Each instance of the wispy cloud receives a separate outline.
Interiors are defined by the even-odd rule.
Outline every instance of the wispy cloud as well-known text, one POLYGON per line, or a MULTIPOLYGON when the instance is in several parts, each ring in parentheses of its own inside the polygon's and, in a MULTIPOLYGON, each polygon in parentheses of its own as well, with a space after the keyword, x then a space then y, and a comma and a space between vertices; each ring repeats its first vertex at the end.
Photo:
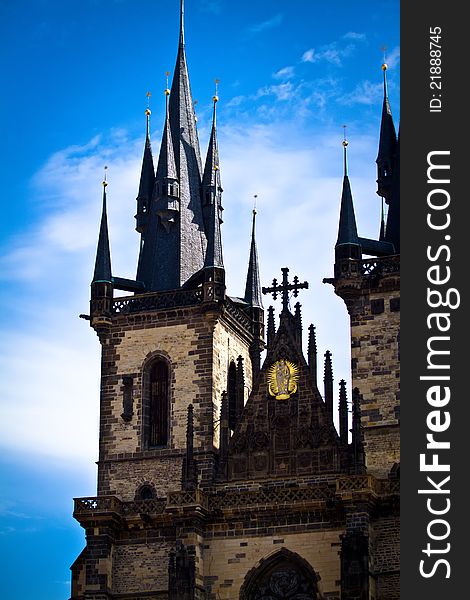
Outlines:
POLYGON ((284 16, 282 13, 278 13, 278 14, 262 22, 255 24, 251 25, 248 29, 251 34, 257 34, 269 29, 279 26, 282 23, 284 16))
POLYGON ((357 47, 357 42, 366 42, 366 35, 361 33, 353 32, 349 32, 343 35, 341 39, 322 46, 318 49, 312 48, 306 50, 301 57, 301 62, 308 63, 314 63, 325 62, 337 66, 341 66, 344 59, 352 55, 355 51, 357 47))
POLYGON ((283 79, 289 79, 293 77, 295 73, 295 68, 292 66, 287 66, 283 68, 282 68, 273 74, 273 78, 282 80, 283 79))
POLYGON ((397 67, 400 62, 400 47, 394 47, 391 52, 387 53, 386 54, 386 61, 389 67, 389 68, 393 68, 397 67))
POLYGON ((338 103, 345 105, 361 104, 364 105, 378 105, 383 96, 383 83, 373 83, 367 80, 357 85, 352 92, 338 97, 338 103))
POLYGON ((208 13, 215 14, 219 14, 222 12, 222 8, 223 0, 199 0, 199 7, 201 11, 208 13))

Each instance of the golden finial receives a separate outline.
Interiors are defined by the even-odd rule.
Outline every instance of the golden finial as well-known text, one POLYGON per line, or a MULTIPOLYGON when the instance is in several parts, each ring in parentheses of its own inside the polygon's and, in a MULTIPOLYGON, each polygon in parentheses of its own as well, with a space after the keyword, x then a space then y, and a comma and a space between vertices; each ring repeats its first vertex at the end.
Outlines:
POLYGON ((149 117, 151 114, 150 105, 150 101, 151 93, 149 90, 146 94, 147 100, 147 107, 145 111, 146 116, 149 117))
POLYGON ((108 184, 107 181, 107 170, 108 168, 105 164, 104 169, 104 178, 102 184, 104 188, 106 188, 108 184))
POLYGON ((349 143, 347 139, 346 138, 346 125, 343 125, 343 131, 344 131, 343 135, 343 139, 342 144, 345 149, 347 147, 349 143))
POLYGON ((218 94, 218 85, 220 82, 220 80, 219 79, 215 79, 215 93, 212 99, 214 103, 217 103, 219 99, 218 94))
POLYGON ((386 56, 387 46, 384 46, 380 48, 383 53, 383 59, 382 70, 385 71, 388 69, 388 66, 386 62, 386 56))
POLYGON ((169 82, 169 78, 170 72, 168 71, 167 70, 165 74, 166 76, 166 90, 165 88, 164 93, 167 97, 168 96, 170 95, 169 82))
POLYGON ((252 212, 254 216, 257 214, 256 208, 258 195, 256 194, 255 193, 253 197, 254 201, 253 206, 253 210, 252 212))

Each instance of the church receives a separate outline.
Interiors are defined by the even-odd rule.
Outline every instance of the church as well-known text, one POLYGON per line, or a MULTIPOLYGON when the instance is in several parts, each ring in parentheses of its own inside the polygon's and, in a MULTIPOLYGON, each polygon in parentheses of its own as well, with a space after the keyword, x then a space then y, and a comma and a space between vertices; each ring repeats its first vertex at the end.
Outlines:
POLYGON ((97 496, 74 499, 74 517, 86 532, 86 545, 72 566, 71 600, 395 600, 399 598, 399 500, 400 444, 399 436, 400 230, 399 143, 388 99, 385 63, 381 127, 378 133, 377 193, 389 207, 377 240, 359 236, 347 166, 347 143, 344 139, 344 172, 332 277, 323 280, 343 301, 350 318, 352 399, 348 399, 344 379, 335 398, 330 353, 326 353, 320 377, 314 326, 309 325, 307 350, 302 347, 302 315, 299 301, 291 310, 290 300, 309 286, 282 264, 277 277, 266 287, 261 286, 256 238, 256 214, 253 210, 251 244, 243 297, 234 296, 226 289, 221 230, 222 192, 217 135, 217 94, 213 98, 212 130, 204 162, 201 157, 187 65, 182 0, 177 58, 171 88, 166 90, 165 122, 158 156, 153 154, 147 125, 135 218, 141 243, 135 280, 113 274, 108 231, 106 185, 103 181, 103 202, 88 319, 101 344, 100 424, 97 496), (280 314, 265 306, 270 296, 283 300, 280 314))

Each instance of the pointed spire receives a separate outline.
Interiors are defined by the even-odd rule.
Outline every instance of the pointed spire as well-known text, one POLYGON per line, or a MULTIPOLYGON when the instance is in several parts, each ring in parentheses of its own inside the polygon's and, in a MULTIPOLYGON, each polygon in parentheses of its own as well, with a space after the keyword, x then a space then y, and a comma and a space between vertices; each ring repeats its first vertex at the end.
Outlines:
POLYGON ((268 306, 267 333, 267 344, 268 350, 270 349, 274 340, 276 332, 274 314, 274 310, 273 306, 268 306))
POLYGON ((385 239, 385 225, 384 204, 383 199, 382 197, 381 210, 381 220, 380 224, 379 241, 384 241, 385 239))
POLYGON ((383 87, 384 91, 383 100, 380 133, 378 155, 376 160, 378 177, 377 182, 378 185, 377 194, 385 198, 388 203, 390 196, 391 179, 393 172, 396 150, 397 138, 389 101, 388 97, 387 80, 386 72, 389 66, 384 62, 382 66, 383 76, 383 87))
POLYGON ((390 200, 385 231, 385 241, 392 243, 397 254, 400 253, 400 131, 398 137, 394 169, 392 180, 390 200))
POLYGON ((349 143, 345 138, 342 143, 344 151, 344 172, 339 221, 338 234, 335 250, 336 258, 360 258, 361 254, 354 209, 352 194, 347 169, 347 148, 349 143))
POLYGON ((332 423, 333 420, 333 372, 332 367, 331 354, 328 349, 325 354, 324 373, 324 394, 325 406, 328 414, 332 423))
POLYGON ((249 262, 246 282, 244 300, 253 307, 262 308, 262 296, 259 271, 257 247, 255 235, 256 209, 253 209, 252 226, 252 231, 250 251, 249 262))
MULTIPOLYGON (((155 171, 151 146, 150 135, 150 118, 151 112, 149 104, 145 112, 146 118, 146 134, 142 164, 139 188, 137 199, 136 229, 139 233, 143 233, 147 222, 150 205, 153 195, 155 180, 155 171)), ((150 99, 151 94, 147 91, 147 98, 150 99)))
MULTIPOLYGON (((220 226, 222 221, 221 216, 222 207, 221 204, 221 195, 222 191, 216 129, 216 107, 218 100, 217 92, 213 97, 213 117, 212 128, 206 160, 202 182, 204 198, 203 202, 205 215, 207 240, 207 245, 204 268, 213 267, 223 268, 222 243, 220 226)), ((217 86, 218 80, 215 81, 217 86)))
POLYGON ((106 189, 107 185, 106 172, 107 167, 105 167, 105 176, 102 184, 103 186, 102 212, 96 256, 94 274, 92 283, 103 282, 107 282, 112 283, 111 259, 110 254, 107 215, 107 204, 106 189))
POLYGON ((297 341, 300 347, 302 344, 302 323, 301 306, 300 302, 297 302, 294 306, 294 318, 297 341))
MULTIPOLYGON (((163 181, 166 177, 175 180, 178 179, 175 160, 173 143, 169 118, 169 100, 170 92, 167 82, 167 86, 164 92, 165 96, 165 122, 157 167, 156 176, 156 181, 163 181)), ((168 71, 166 74, 168 83, 168 71)))
POLYGON ((340 388, 339 397, 339 418, 340 438, 340 442, 346 446, 348 442, 348 413, 347 402, 346 383, 344 379, 342 379, 339 384, 340 388))
POLYGON ((235 409, 236 417, 236 424, 238 424, 241 418, 243 412, 244 406, 245 375, 244 374, 244 359, 240 354, 237 359, 236 386, 236 405, 235 409))
POLYGON ((309 325, 308 346, 307 355, 308 359, 308 363, 312 380, 315 386, 317 385, 317 348, 316 339, 315 328, 313 324, 309 325))
POLYGON ((179 46, 183 47, 185 43, 184 38, 184 0, 180 0, 180 25, 179 46))
POLYGON ((354 388, 353 392, 352 403, 352 472, 358 474, 365 472, 365 459, 361 420, 361 410, 360 405, 361 399, 361 395, 358 388, 354 388))
POLYGON ((196 466, 194 458, 194 409, 192 404, 189 404, 187 412, 186 448, 186 454, 183 462, 182 485, 183 489, 188 490, 194 490, 197 486, 197 475, 196 466))

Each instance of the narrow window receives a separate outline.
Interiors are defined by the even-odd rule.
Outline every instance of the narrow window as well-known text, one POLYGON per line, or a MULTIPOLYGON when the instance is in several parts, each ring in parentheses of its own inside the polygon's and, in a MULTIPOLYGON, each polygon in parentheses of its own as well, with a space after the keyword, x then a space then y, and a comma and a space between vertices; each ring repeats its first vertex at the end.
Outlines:
POLYGON ((162 360, 157 360, 150 367, 149 379, 148 432, 148 447, 166 446, 168 442, 169 408, 169 371, 167 363, 162 360))

